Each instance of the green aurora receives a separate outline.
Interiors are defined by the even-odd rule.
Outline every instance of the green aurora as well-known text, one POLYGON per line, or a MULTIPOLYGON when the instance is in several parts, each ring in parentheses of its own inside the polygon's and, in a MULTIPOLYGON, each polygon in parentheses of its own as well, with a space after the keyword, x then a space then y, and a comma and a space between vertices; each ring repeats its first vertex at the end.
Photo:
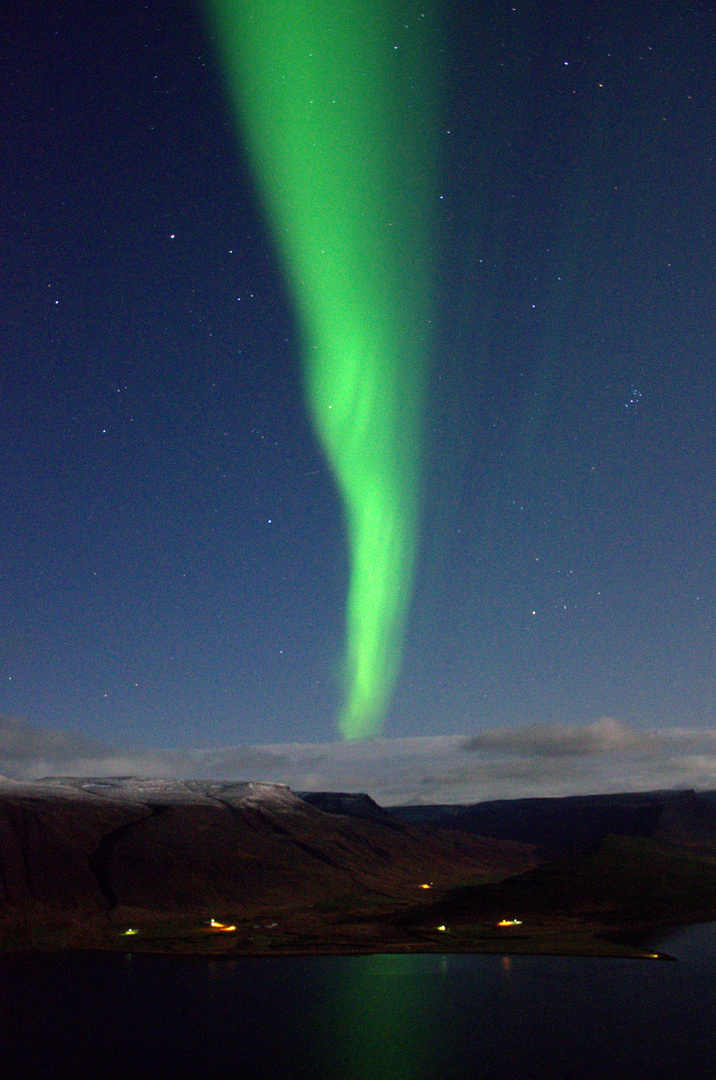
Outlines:
POLYGON ((345 698, 337 724, 346 739, 379 735, 399 671, 415 568, 420 516, 424 401, 432 336, 433 222, 437 198, 436 95, 439 40, 432 6, 363 0, 206 0, 239 129, 253 160, 257 184, 283 261, 301 329, 306 397, 315 428, 343 500, 350 550, 350 577, 346 607, 345 698))

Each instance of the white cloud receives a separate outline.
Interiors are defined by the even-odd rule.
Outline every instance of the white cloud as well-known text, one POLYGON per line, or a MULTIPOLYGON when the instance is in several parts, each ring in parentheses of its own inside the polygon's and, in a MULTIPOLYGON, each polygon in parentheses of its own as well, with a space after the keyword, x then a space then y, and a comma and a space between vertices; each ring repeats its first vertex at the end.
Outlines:
POLYGON ((140 753, 108 747, 75 731, 48 731, 35 728, 22 719, 12 716, 0 715, 0 774, 11 779, 32 780, 48 776, 125 776, 129 775, 164 776, 185 770, 188 766, 185 757, 177 754, 140 753))
POLYGON ((362 742, 284 743, 258 746, 244 745, 176 753, 168 751, 143 754, 103 747, 76 733, 43 733, 18 720, 0 718, 0 774, 23 781, 49 776, 135 776, 286 783, 295 790, 336 790, 367 793, 384 806, 412 803, 462 803, 489 799, 684 788, 716 789, 716 730, 691 728, 637 729, 608 717, 587 725, 524 726, 493 730, 471 735, 366 740, 362 742))
POLYGON ((65 756, 72 757, 82 753, 87 754, 100 752, 104 749, 99 743, 73 731, 52 732, 34 728, 21 718, 7 715, 0 715, 0 758, 10 761, 42 756, 53 758, 65 756))
POLYGON ((604 717, 592 724, 581 726, 555 725, 530 726, 486 731, 465 740, 461 747, 466 750, 503 751, 541 757, 585 756, 623 750, 636 745, 639 741, 639 734, 610 717, 604 717))
MULTIPOLYGON (((235 777, 286 783, 296 790, 328 790, 365 791, 384 806, 406 803, 458 803, 492 799, 696 787, 716 787, 716 731, 709 729, 636 729, 612 718, 603 718, 590 725, 529 726, 496 730, 469 737, 459 736, 370 740, 362 743, 278 744, 260 748, 274 756, 269 769, 260 775, 235 777)), ((216 751, 213 760, 213 776, 232 779, 230 772, 222 773, 221 752, 216 751)))

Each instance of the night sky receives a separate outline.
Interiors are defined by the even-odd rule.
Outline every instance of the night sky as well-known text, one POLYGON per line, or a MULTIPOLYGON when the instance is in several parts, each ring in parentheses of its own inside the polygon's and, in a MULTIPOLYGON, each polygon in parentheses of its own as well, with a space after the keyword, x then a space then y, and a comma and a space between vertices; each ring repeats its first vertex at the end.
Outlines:
MULTIPOLYGON (((200 8, 182 0, 67 0, 22 7, 3 32, 2 188, 0 598, 0 712, 35 725, 142 751, 334 740, 349 563, 341 502, 305 409, 295 313, 200 8)), ((386 737, 464 735, 515 729, 595 730, 605 716, 630 731, 715 728, 716 309, 716 9, 706 2, 528 2, 443 5, 434 335, 419 555, 402 670, 383 732, 386 737)))

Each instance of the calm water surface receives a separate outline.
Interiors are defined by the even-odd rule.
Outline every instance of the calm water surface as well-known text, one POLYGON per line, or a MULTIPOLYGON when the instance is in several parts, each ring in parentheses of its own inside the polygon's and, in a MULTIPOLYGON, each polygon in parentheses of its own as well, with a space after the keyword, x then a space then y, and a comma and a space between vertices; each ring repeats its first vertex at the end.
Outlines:
POLYGON ((197 961, 160 957, 85 954, 9 959, 0 963, 0 1071, 6 1080, 44 1078, 196 1080, 218 1076, 273 1080, 434 1080, 531 1080, 716 1079, 716 964, 703 957, 676 962, 447 955, 420 955, 197 961))

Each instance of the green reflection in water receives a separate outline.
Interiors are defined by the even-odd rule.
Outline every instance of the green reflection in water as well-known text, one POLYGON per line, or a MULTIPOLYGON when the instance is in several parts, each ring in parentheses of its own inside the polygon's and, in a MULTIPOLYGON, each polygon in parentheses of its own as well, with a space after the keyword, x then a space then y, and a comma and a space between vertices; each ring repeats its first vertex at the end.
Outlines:
POLYGON ((348 1077, 363 1080, 419 1080, 429 1073, 435 1045, 431 1032, 430 1017, 434 1015, 435 995, 442 981, 437 968, 439 957, 374 955, 350 958, 349 962, 341 965, 335 981, 331 1000, 327 1002, 312 1034, 310 1056, 315 1063, 317 1080, 344 1080, 348 1077))

